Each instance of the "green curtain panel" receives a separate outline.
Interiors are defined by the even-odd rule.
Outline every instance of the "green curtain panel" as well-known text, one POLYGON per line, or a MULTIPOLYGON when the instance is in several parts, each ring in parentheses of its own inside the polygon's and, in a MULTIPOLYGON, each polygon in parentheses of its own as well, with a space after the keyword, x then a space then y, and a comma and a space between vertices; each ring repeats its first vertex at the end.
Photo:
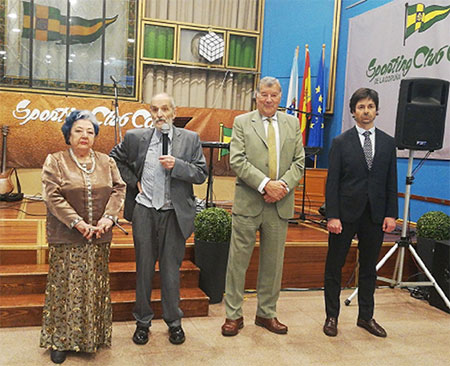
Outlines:
POLYGON ((174 28, 170 27, 166 27, 150 25, 146 25, 144 35, 144 57, 162 59, 173 59, 174 47, 174 28))
POLYGON ((230 38, 228 65, 230 66, 250 68, 254 68, 256 64, 255 56, 256 56, 256 37, 248 37, 236 35, 231 35, 230 38))

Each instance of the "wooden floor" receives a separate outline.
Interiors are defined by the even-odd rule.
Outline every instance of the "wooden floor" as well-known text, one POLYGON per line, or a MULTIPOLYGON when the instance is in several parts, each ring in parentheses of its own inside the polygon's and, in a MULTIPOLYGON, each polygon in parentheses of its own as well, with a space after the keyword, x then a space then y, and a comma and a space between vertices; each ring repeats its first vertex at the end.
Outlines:
MULTIPOLYGON (((1 319, 0 326, 12 326, 35 325, 40 324, 46 276, 48 269, 48 249, 45 233, 45 207, 44 202, 26 200, 16 203, 0 202, 0 311, 1 319), (24 313, 29 315, 24 321, 24 313), (17 308, 10 308, 14 303, 17 308)), ((320 222, 320 216, 308 211, 307 220, 293 220, 289 227, 286 241, 282 288, 322 288, 328 234, 320 222)), ((120 223, 129 232, 128 236, 115 227, 111 246, 110 265, 111 287, 115 320, 129 320, 134 299, 135 267, 131 225, 121 218, 120 223)), ((183 300, 181 306, 187 316, 208 316, 208 298, 198 287, 199 270, 194 264, 194 239, 192 235, 188 240, 181 275, 183 300)), ((357 286, 357 254, 356 241, 350 249, 343 271, 342 286, 347 287, 357 286)), ((257 280, 259 248, 256 244, 246 278, 246 289, 255 289, 257 280)), ((394 271, 395 255, 382 268, 378 274, 387 277, 392 277, 394 271)), ((410 257, 405 256, 404 279, 417 272, 416 268, 410 257)), ((393 246, 399 236, 393 235, 386 235, 380 258, 393 246)), ((157 315, 160 316, 160 293, 156 291, 152 297, 157 315)), ((157 278, 153 288, 159 289, 157 278)))

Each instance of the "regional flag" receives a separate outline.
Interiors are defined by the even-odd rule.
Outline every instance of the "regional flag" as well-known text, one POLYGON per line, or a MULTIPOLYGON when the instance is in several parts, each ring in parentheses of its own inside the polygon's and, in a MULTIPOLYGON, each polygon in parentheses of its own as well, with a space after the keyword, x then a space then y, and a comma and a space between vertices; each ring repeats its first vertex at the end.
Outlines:
POLYGON ((324 76, 325 62, 325 57, 324 53, 325 49, 323 45, 322 56, 319 63, 319 69, 315 89, 313 90, 312 101, 312 115, 310 128, 309 133, 307 146, 312 147, 323 147, 324 118, 324 111, 326 91, 325 90, 325 80, 324 76))
MULTIPOLYGON (((228 128, 223 125, 223 123, 220 123, 220 132, 219 130, 220 136, 220 142, 226 143, 230 143, 231 139, 232 132, 232 128, 228 128)), ((219 152, 218 157, 218 161, 220 161, 221 157, 225 156, 229 154, 229 149, 220 149, 219 152)))
POLYGON ((306 45, 305 58, 305 65, 303 77, 302 86, 300 97, 299 108, 299 115, 300 125, 304 144, 306 141, 307 131, 309 124, 311 109, 311 79, 310 62, 308 45, 306 45))
POLYGON ((297 105, 298 97, 298 57, 299 47, 297 47, 294 56, 291 70, 289 86, 286 103, 286 113, 297 116, 299 114, 295 110, 297 105))
POLYGON ((419 30, 419 33, 427 30, 428 29, 437 22, 442 20, 444 19, 449 15, 450 11, 450 5, 448 6, 441 6, 433 5, 425 8, 424 15, 423 17, 421 26, 419 30))
POLYGON ((406 20, 404 36, 404 41, 415 32, 424 32, 437 22, 446 18, 450 12, 450 6, 443 6, 433 5, 425 7, 425 5, 421 3, 409 6, 406 6, 405 11, 406 12, 405 16, 406 20))
MULTIPOLYGON (((34 7, 34 39, 44 41, 56 41, 61 44, 65 44, 67 40, 67 17, 61 14, 59 8, 35 4, 34 7)), ((93 42, 101 36, 104 29, 116 21, 119 15, 114 17, 105 19, 105 23, 102 18, 98 18, 90 20, 75 16, 70 16, 69 41, 70 44, 84 44, 93 42)), ((33 33, 31 27, 31 15, 32 11, 31 2, 23 1, 23 25, 22 38, 30 38, 33 33)))
MULTIPOLYGON (((69 44, 82 44, 91 43, 98 39, 102 34, 104 29, 115 22, 119 16, 117 14, 115 17, 109 18, 105 18, 105 22, 103 25, 103 19, 101 18, 92 19, 90 20, 79 17, 70 17, 70 33, 69 44)), ((66 39, 62 38, 62 43, 66 43, 66 39)), ((67 25, 64 21, 64 27, 67 25)))
MULTIPOLYGON (((62 24, 61 24, 63 16, 61 14, 60 10, 54 7, 40 5, 34 4, 34 17, 35 21, 34 26, 35 27, 34 34, 34 39, 44 41, 60 41, 66 33, 66 28, 62 29, 62 24), (63 30, 63 33, 60 31, 63 30)), ((23 25, 22 38, 30 38, 31 32, 31 3, 29 2, 23 1, 23 25)))

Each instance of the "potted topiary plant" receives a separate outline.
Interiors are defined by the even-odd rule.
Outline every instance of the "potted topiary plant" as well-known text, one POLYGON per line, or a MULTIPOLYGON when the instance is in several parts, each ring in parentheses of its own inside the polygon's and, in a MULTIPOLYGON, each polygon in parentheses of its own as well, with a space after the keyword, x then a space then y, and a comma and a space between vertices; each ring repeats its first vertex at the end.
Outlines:
POLYGON ((417 222, 417 237, 431 239, 436 241, 443 240, 448 240, 450 237, 450 216, 441 211, 431 211, 422 215, 417 222))
MULTIPOLYGON (((446 291, 444 287, 449 285, 444 274, 446 265, 448 268, 448 259, 449 249, 445 249, 445 246, 450 246, 449 240, 450 238, 450 216, 440 211, 430 211, 421 216, 417 222, 417 250, 419 254, 443 291, 448 297, 448 286, 446 291)), ((431 305, 450 313, 450 309, 446 305, 441 297, 433 287, 428 287, 425 291, 425 296, 431 305)), ((422 280, 427 280, 423 274, 422 280)))
MULTIPOLYGON (((450 216, 441 211, 429 211, 420 217, 417 222, 417 251, 427 267, 431 272, 433 260, 433 254, 435 245, 435 241, 446 240, 450 239, 450 216)), ((426 276, 422 275, 419 280, 426 280, 426 276)))
POLYGON ((199 286, 210 298, 210 304, 218 303, 222 301, 225 287, 225 280, 231 234, 231 216, 229 212, 221 208, 212 207, 204 210, 197 214, 194 221, 194 243, 195 263, 200 269, 200 275, 199 286))

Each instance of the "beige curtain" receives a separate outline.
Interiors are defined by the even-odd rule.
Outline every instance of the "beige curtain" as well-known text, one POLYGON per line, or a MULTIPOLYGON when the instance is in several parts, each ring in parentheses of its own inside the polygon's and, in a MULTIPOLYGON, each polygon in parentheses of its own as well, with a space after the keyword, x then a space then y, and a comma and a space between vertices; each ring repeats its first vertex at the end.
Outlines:
POLYGON ((185 68, 179 68, 151 65, 146 65, 144 71, 143 101, 149 103, 152 96, 158 93, 166 92, 173 96, 177 105, 179 106, 203 108, 215 108, 245 110, 250 110, 251 108, 254 75, 234 72, 233 73, 222 70, 204 70, 185 68))
POLYGON ((251 30, 257 30, 258 20, 258 2, 262 0, 147 0, 145 7, 145 17, 150 18, 168 20, 214 26, 232 28, 251 30))

